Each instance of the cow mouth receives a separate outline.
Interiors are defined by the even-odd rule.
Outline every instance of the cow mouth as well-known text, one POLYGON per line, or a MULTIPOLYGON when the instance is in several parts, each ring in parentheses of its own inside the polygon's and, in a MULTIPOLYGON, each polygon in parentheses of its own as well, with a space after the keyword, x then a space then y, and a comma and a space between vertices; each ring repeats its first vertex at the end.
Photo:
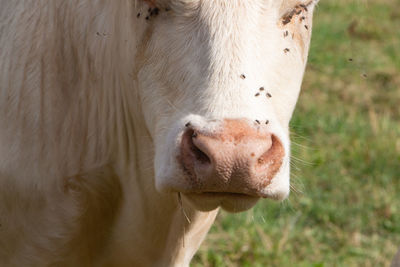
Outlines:
POLYGON ((194 208, 201 211, 210 211, 220 207, 225 210, 229 212, 241 212, 249 209, 253 207, 257 202, 260 198, 256 196, 249 195, 244 193, 215 192, 203 192, 199 193, 183 193, 183 195, 194 208))
POLYGON ((248 194, 242 193, 218 192, 201 192, 196 194, 206 197, 232 197, 236 198, 245 197, 255 197, 248 194))

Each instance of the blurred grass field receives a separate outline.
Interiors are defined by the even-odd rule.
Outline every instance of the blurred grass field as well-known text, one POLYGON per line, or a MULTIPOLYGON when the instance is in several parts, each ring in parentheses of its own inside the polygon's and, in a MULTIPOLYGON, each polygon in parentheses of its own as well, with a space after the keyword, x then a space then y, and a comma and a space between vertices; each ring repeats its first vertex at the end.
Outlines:
POLYGON ((253 210, 239 214, 228 214, 222 211, 191 265, 194 266, 388 266, 400 245, 400 0, 321 0, 314 17, 313 37, 308 66, 299 102, 291 123, 292 139, 292 183, 294 188, 289 199, 281 203, 266 200, 259 202, 253 210))

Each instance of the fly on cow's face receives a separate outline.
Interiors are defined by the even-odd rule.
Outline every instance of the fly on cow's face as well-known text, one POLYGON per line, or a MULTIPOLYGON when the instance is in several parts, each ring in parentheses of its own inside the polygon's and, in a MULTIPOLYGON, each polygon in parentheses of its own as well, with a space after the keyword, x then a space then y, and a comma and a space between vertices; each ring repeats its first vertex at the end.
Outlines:
POLYGON ((269 120, 266 120, 265 124, 267 124, 265 125, 269 124, 269 120))
POLYGON ((289 33, 288 33, 287 29, 284 33, 284 37, 287 37, 289 33))
POLYGON ((287 53, 291 50, 289 48, 285 48, 284 51, 286 53, 287 53))
POLYGON ((241 74, 240 77, 242 79, 246 79, 246 76, 243 74, 241 74))
POLYGON ((260 121, 259 120, 255 120, 256 123, 259 124, 260 124, 260 121))
POLYGON ((259 89, 260 91, 264 91, 264 87, 260 87, 259 89))
POLYGON ((309 29, 308 26, 309 25, 304 25, 304 26, 306 29, 307 31, 309 29))
POLYGON ((256 97, 260 96, 260 93, 256 93, 255 96, 256 97))
POLYGON ((269 93, 268 93, 265 95, 269 98, 271 98, 273 96, 269 93))
POLYGON ((157 16, 159 13, 159 8, 155 7, 157 8, 152 9, 150 13, 150 16, 154 16, 152 15, 157 16))
POLYGON ((191 123, 189 122, 188 121, 185 125, 185 127, 187 127, 191 126, 191 123))

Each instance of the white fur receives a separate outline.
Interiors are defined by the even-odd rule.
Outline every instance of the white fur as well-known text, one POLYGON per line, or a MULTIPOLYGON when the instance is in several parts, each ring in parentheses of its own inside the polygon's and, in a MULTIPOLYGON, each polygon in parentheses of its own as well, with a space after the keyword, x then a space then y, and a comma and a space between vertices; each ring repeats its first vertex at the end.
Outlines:
MULTIPOLYGON (((187 120, 205 129, 217 131, 223 118, 269 119, 269 130, 280 138, 286 151, 283 167, 266 190, 273 198, 282 199, 288 195, 289 181, 289 149, 288 124, 298 96, 307 56, 293 39, 282 37, 281 16, 297 4, 295 0, 187 0, 155 1, 162 7, 170 6, 172 10, 145 21, 148 5, 142 1, 122 0, 16 1, 0 0, 0 261, 0 266, 188 266, 218 212, 199 212, 183 201, 183 208, 190 221, 186 220, 173 187, 183 181, 176 159, 180 135, 187 120), (253 97, 261 85, 272 94, 273 98, 253 97), (243 73, 248 77, 243 80, 239 76, 243 73), (282 52, 288 46, 290 53, 282 52)), ((309 34, 302 35, 308 52, 309 34)), ((310 5, 308 21, 310 25, 314 5, 310 5)))

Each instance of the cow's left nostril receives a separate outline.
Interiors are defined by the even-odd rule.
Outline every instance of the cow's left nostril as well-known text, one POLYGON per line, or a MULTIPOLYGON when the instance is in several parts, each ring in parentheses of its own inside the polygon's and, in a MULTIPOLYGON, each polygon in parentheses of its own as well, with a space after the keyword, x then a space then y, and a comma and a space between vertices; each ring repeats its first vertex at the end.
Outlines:
POLYGON ((257 171, 261 171, 266 168, 268 168, 270 173, 276 173, 276 172, 279 168, 282 162, 282 160, 284 156, 284 148, 282 144, 278 138, 274 135, 270 135, 271 141, 271 147, 265 152, 257 159, 256 169, 257 171))

